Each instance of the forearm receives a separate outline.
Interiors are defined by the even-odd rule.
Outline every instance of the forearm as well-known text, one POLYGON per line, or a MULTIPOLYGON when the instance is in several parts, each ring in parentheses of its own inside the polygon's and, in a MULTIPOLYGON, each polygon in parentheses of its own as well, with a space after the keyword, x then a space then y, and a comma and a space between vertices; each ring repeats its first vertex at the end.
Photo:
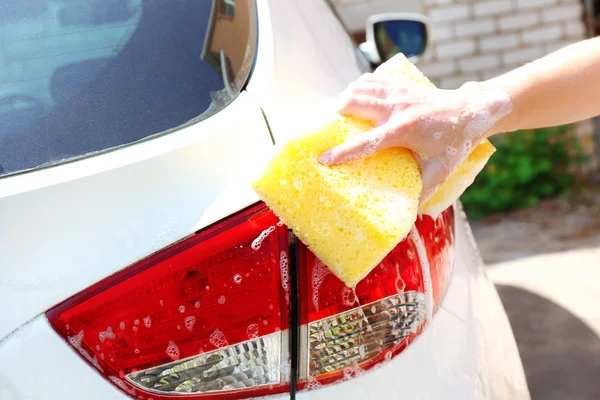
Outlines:
POLYGON ((600 38, 595 38, 571 45, 508 73, 480 84, 484 87, 499 89, 510 95, 513 109, 511 113, 495 126, 490 134, 521 129, 530 129, 567 124, 600 115, 600 38))

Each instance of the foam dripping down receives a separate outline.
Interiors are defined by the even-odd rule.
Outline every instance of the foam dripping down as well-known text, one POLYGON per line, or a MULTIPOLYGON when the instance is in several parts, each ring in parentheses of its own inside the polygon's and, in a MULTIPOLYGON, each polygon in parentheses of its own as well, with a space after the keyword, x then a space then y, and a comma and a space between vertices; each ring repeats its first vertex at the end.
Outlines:
POLYGON ((416 227, 414 225, 409 232, 409 237, 415 246, 421 267, 425 294, 426 298, 426 320, 424 325, 431 323, 433 314, 433 298, 432 283, 430 271, 430 267, 425 246, 416 227))

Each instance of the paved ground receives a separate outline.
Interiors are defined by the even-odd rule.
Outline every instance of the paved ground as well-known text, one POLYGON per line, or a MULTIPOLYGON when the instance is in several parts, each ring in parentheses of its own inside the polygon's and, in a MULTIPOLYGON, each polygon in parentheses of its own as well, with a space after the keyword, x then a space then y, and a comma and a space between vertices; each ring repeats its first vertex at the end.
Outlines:
POLYGON ((488 274, 496 284, 512 325, 522 358, 533 400, 549 400, 600 399, 600 185, 594 184, 587 191, 566 201, 549 201, 533 209, 473 223, 474 233, 488 267, 488 274))

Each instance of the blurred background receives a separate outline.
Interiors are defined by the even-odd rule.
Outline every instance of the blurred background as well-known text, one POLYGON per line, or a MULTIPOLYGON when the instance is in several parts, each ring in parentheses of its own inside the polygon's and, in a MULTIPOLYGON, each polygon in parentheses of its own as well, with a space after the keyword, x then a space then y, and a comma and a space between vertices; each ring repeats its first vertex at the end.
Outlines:
MULTIPOLYGON (((519 131, 497 136, 492 141, 498 150, 461 200, 469 217, 490 277, 495 283, 511 321, 521 354, 533 399, 600 399, 600 257, 600 125, 594 119, 575 124, 532 131, 519 131)), ((599 34, 600 0, 331 0, 341 17, 359 44, 365 40, 365 22, 369 15, 390 12, 412 12, 426 15, 430 21, 428 50, 416 65, 440 88, 453 89, 468 81, 489 79, 572 43, 599 34)))

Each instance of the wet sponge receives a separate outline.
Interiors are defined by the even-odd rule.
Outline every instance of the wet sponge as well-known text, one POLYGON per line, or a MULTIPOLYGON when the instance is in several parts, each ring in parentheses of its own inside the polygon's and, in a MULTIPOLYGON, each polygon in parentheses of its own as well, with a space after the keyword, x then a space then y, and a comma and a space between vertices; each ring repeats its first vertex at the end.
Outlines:
MULTIPOLYGON (((253 188, 265 202, 332 272, 348 286, 353 287, 363 278, 401 241, 405 238, 416 219, 418 200, 422 187, 419 167, 412 153, 406 149, 395 148, 384 150, 366 158, 337 166, 329 167, 321 165, 317 159, 319 155, 354 136, 364 133, 374 127, 372 123, 348 117, 337 116, 318 129, 286 143, 270 161, 262 175, 253 184, 253 188)), ((401 76, 426 85, 432 85, 405 57, 397 56, 378 68, 375 74, 382 76, 401 76)), ((450 206, 468 185, 465 177, 476 163, 466 164, 466 171, 456 180, 448 186, 453 190, 438 191, 424 206, 432 205, 432 210, 450 206)), ((489 157, 489 149, 478 156, 478 160, 489 157)))

